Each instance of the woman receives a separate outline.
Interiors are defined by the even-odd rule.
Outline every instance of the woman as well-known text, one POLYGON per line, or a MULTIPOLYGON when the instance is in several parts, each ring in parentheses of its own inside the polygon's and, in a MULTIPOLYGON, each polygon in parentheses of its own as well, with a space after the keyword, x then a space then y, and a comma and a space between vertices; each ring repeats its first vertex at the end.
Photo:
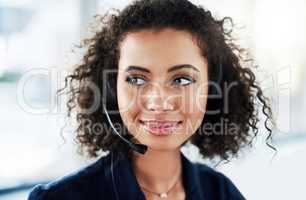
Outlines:
POLYGON ((100 28, 92 38, 84 42, 88 49, 81 64, 66 79, 71 96, 68 102, 69 114, 76 108, 78 124, 77 137, 80 147, 92 157, 97 157, 102 152, 108 152, 94 163, 79 171, 45 185, 39 185, 34 188, 29 196, 29 200, 66 199, 103 199, 107 200, 164 199, 180 200, 225 199, 245 199, 230 179, 223 174, 205 165, 189 161, 181 151, 181 147, 189 142, 197 147, 203 158, 219 158, 224 161, 236 155, 243 146, 250 145, 257 135, 258 109, 256 102, 261 103, 268 135, 267 140, 271 139, 271 128, 267 127, 272 118, 271 110, 260 88, 255 82, 255 75, 250 69, 242 66, 251 61, 244 56, 244 50, 234 44, 230 32, 225 27, 228 18, 217 20, 213 18, 210 12, 185 0, 141 0, 134 2, 121 11, 114 14, 107 14, 100 18, 100 28))

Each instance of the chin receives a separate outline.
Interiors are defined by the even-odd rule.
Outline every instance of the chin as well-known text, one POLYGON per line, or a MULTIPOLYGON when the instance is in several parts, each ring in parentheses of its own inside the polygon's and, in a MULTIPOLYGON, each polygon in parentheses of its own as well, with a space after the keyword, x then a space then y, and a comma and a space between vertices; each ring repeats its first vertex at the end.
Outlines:
POLYGON ((181 146, 172 146, 168 145, 170 146, 155 145, 148 145, 148 146, 150 150, 159 151, 172 151, 176 150, 181 146))
POLYGON ((176 138, 170 137, 168 138, 157 138, 151 139, 153 138, 147 139, 142 138, 139 142, 148 146, 149 149, 159 151, 173 151, 179 149, 184 142, 185 141, 180 142, 175 139, 176 138))
POLYGON ((188 139, 188 136, 184 135, 180 132, 175 133, 177 134, 172 134, 160 136, 155 135, 150 133, 146 131, 140 130, 140 132, 138 128, 138 130, 133 129, 135 130, 131 130, 132 133, 135 133, 134 136, 135 142, 146 145, 149 149, 159 151, 174 151, 180 148, 184 142, 188 139))

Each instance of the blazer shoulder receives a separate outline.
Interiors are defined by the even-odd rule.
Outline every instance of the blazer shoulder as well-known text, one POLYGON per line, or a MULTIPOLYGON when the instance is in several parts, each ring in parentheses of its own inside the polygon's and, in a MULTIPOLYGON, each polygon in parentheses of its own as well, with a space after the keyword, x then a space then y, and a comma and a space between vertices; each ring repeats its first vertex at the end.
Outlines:
POLYGON ((198 169, 201 185, 207 189, 211 194, 214 193, 218 194, 218 199, 228 199, 243 200, 245 199, 238 188, 236 186, 230 178, 223 173, 205 164, 201 163, 195 163, 197 169, 198 169))
POLYGON ((84 191, 88 191, 97 181, 102 181, 104 174, 103 169, 103 165, 105 158, 103 157, 93 163, 67 175, 61 177, 48 183, 44 184, 39 184, 32 188, 28 196, 28 200, 42 200, 65 199, 70 198, 79 194, 81 195, 84 191))
POLYGON ((48 197, 48 191, 51 189, 46 188, 46 185, 40 184, 38 185, 37 185, 33 188, 32 189, 29 194, 28 199, 29 200, 48 200, 52 198, 48 197))

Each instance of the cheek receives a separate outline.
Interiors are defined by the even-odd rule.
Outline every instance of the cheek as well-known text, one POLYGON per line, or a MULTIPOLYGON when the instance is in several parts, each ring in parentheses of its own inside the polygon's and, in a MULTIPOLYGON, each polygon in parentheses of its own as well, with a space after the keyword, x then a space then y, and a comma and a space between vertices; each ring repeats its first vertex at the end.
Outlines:
POLYGON ((181 109, 182 112, 188 115, 202 115, 204 114, 206 109, 207 95, 207 88, 196 88, 192 90, 186 90, 182 96, 181 109))
POLYGON ((123 121, 126 125, 131 124, 132 124, 139 109, 137 108, 135 91, 130 88, 127 84, 120 82, 119 81, 117 85, 120 87, 117 87, 118 106, 121 117, 123 121))
POLYGON ((184 113, 185 118, 187 127, 186 126, 188 133, 192 134, 201 124, 203 120, 205 113, 206 109, 207 97, 206 89, 204 87, 204 90, 200 91, 200 89, 196 89, 185 93, 181 106, 181 112, 184 113))
POLYGON ((124 113, 124 112, 128 111, 131 106, 132 105, 130 105, 133 100, 133 94, 128 84, 126 84, 124 80, 122 75, 120 75, 118 76, 117 85, 117 90, 118 106, 120 113, 124 113))

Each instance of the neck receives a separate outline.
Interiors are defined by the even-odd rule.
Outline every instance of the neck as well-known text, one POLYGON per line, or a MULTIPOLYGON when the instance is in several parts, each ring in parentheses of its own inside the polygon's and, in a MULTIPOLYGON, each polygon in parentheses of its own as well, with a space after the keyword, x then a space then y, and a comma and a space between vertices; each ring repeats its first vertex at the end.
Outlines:
POLYGON ((141 186, 145 187, 157 192, 165 192, 165 190, 172 186, 177 179, 181 179, 180 175, 182 170, 180 149, 172 151, 155 151, 151 149, 147 149, 149 150, 143 155, 134 153, 133 157, 132 162, 133 169, 136 177, 141 186))

